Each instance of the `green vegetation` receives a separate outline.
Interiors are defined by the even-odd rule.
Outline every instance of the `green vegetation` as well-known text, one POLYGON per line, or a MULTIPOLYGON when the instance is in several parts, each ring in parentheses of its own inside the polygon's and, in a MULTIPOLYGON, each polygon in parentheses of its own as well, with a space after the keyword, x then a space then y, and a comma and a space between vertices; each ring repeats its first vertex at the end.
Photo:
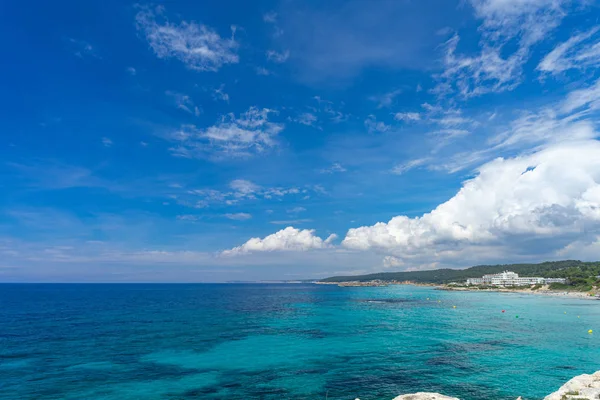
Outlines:
MULTIPOLYGON (((482 265, 460 270, 456 269, 443 269, 424 271, 398 272, 377 273, 368 275, 331 277, 321 280, 325 282, 368 281, 374 280, 391 281, 410 281, 418 283, 428 283, 439 284, 453 282, 462 282, 469 278, 476 278, 488 274, 500 273, 506 270, 514 271, 521 276, 538 276, 550 278, 566 278, 570 281, 568 285, 562 285, 559 290, 591 290, 593 286, 600 287, 600 262, 584 262, 576 260, 565 260, 567 261, 546 262, 533 264, 482 265)), ((552 288, 562 284, 552 284, 552 288)))

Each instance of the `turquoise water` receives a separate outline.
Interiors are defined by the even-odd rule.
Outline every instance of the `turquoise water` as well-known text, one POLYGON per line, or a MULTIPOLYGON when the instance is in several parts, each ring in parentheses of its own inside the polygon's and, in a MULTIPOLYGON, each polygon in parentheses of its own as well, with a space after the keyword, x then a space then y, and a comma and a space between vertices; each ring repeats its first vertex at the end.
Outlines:
POLYGON ((381 288, 343 288, 319 285, 0 285, 0 399, 236 399, 391 399, 399 394, 420 391, 440 392, 468 400, 539 399, 575 375, 600 370, 600 302, 516 294, 437 291, 431 288, 396 286, 381 288))

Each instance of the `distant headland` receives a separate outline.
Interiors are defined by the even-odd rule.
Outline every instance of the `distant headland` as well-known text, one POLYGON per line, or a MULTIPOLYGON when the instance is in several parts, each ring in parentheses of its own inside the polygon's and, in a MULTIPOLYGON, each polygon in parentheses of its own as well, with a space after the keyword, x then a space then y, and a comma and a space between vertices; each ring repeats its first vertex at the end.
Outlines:
POLYGON ((384 272, 365 275, 347 276, 338 276, 322 279, 316 283, 323 284, 336 284, 340 286, 386 286, 392 284, 404 284, 431 285, 450 290, 528 291, 532 292, 537 291, 548 293, 557 291, 587 293, 595 297, 600 289, 600 262, 584 262, 577 260, 565 260, 532 264, 481 265, 463 269, 443 269, 420 271, 392 272, 384 272))

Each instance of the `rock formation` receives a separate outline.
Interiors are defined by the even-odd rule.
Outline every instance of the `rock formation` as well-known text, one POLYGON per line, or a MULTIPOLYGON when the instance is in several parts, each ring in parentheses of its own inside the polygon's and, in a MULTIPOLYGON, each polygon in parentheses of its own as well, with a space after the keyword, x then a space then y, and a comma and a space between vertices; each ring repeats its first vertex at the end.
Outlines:
POLYGON ((435 393, 431 393, 419 392, 420 393, 402 395, 395 398, 392 400, 459 400, 458 398, 450 397, 435 393))
MULTIPOLYGON (((544 400, 600 400, 600 371, 591 375, 585 374, 572 378, 557 391, 545 397, 544 400)), ((435 393, 431 393, 419 392, 420 393, 400 395, 392 400, 461 400, 453 397, 450 397, 435 393)), ((520 396, 517 400, 523 400, 520 396)))
POLYGON ((570 380, 557 391, 545 397, 545 400, 569 400, 573 399, 582 400, 600 400, 600 371, 598 371, 592 375, 584 374, 576 377, 570 380))

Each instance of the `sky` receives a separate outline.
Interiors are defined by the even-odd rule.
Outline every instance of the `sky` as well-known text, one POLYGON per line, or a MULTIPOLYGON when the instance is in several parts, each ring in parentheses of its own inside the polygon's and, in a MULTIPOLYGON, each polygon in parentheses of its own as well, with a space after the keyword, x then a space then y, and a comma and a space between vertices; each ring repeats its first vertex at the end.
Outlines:
POLYGON ((71 0, 18 2, 9 0, 0 3, 0 136, 0 282, 207 282, 311 279, 343 274, 467 267, 474 265, 567 259, 600 260, 600 146, 598 126, 600 107, 600 3, 592 0, 268 0, 174 1, 155 3, 118 1, 86 2, 71 0))

